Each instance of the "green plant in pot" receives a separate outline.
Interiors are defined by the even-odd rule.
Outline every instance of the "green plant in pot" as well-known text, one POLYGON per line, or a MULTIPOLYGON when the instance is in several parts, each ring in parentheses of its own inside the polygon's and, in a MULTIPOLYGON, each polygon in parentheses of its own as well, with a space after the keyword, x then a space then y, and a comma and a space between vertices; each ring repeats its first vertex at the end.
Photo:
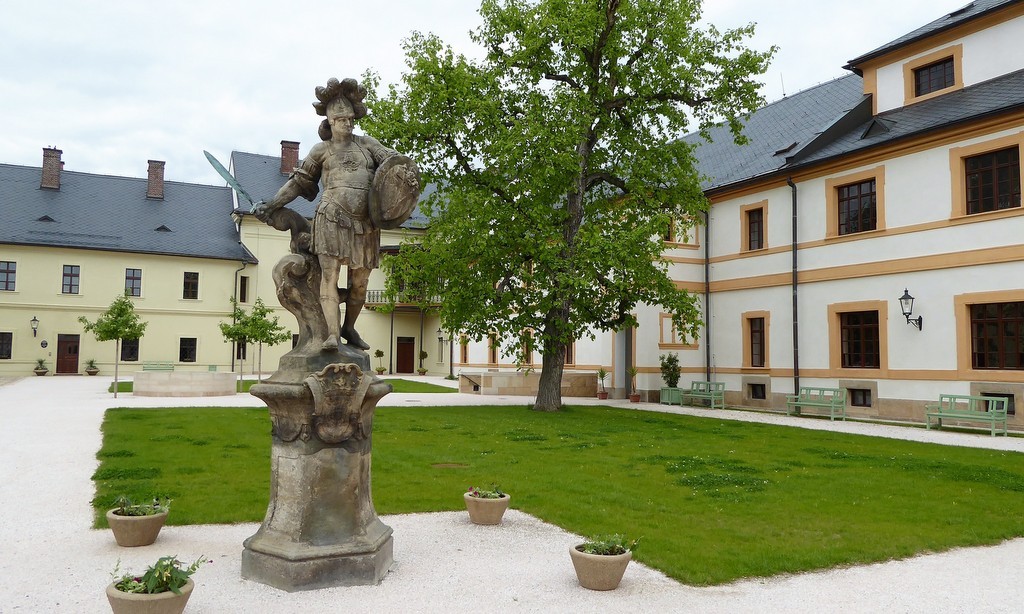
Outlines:
POLYGON ((87 359, 85 371, 88 375, 93 376, 98 374, 99 370, 94 359, 87 359))
POLYGON ((423 366, 423 361, 428 358, 428 353, 422 349, 419 353, 420 366, 416 371, 421 375, 425 375, 428 369, 423 366))
POLYGON ((134 614, 140 612, 159 614, 180 614, 184 609, 190 597, 195 585, 191 577, 206 560, 203 556, 186 566, 174 556, 165 556, 160 558, 142 574, 125 573, 120 575, 120 561, 112 573, 113 581, 106 588, 107 597, 114 614, 134 614))
POLYGON ((117 542, 120 546, 127 547, 145 546, 154 543, 167 518, 171 500, 165 497, 159 498, 154 498, 152 503, 137 504, 127 497, 121 495, 115 502, 116 507, 107 511, 106 518, 117 542))
POLYGON ((464 500, 472 523, 480 525, 495 525, 500 524, 502 518, 510 503, 510 496, 501 490, 498 486, 494 485, 489 490, 471 486, 464 495, 464 500))
POLYGON ((383 364, 383 358, 385 354, 382 350, 378 349, 374 351, 374 356, 378 361, 378 366, 374 368, 378 375, 383 375, 386 370, 383 364))
POLYGON ((570 554, 580 585, 591 590, 612 590, 618 587, 634 551, 638 547, 639 539, 628 540, 621 534, 596 537, 570 548, 570 554))
POLYGON ((608 393, 605 387, 605 381, 608 377, 608 373, 602 366, 597 372, 597 376, 599 387, 597 394, 597 398, 603 400, 608 398, 608 393))
POLYGON ((662 387, 660 391, 660 403, 672 405, 673 404, 682 405, 682 397, 681 392, 678 387, 678 383, 680 378, 680 371, 678 355, 674 353, 667 353, 659 356, 661 376, 665 383, 665 387, 662 387))
POLYGON ((36 365, 33 370, 37 376, 45 375, 48 371, 48 369, 43 358, 36 359, 36 365))
POLYGON ((627 369, 627 373, 630 378, 630 388, 629 401, 635 403, 640 401, 640 394, 637 388, 637 376, 639 372, 638 368, 636 366, 632 366, 627 369))

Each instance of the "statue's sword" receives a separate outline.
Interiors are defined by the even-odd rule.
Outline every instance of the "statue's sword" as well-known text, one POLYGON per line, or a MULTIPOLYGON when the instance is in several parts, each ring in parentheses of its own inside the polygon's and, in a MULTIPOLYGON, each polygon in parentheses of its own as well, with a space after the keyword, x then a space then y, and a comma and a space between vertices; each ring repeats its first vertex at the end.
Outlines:
POLYGON ((204 150, 204 154, 209 162, 218 173, 236 193, 250 203, 250 213, 252 213, 259 204, 263 202, 254 200, 221 163, 209 152, 204 150))

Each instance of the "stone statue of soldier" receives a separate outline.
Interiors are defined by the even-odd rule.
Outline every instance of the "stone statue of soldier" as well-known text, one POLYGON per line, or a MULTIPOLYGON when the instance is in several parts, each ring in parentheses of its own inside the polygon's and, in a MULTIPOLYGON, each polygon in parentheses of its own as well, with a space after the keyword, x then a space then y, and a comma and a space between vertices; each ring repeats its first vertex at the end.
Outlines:
MULTIPOLYGON (((273 213, 301 195, 312 202, 318 193, 318 184, 322 184, 323 192, 314 214, 310 250, 318 259, 322 271, 319 300, 327 325, 327 337, 322 341, 321 350, 327 352, 336 351, 342 338, 352 347, 367 350, 369 346, 356 331, 355 324, 366 299, 368 282, 371 271, 379 265, 380 219, 377 187, 374 182, 377 171, 395 167, 407 185, 402 204, 410 211, 419 192, 418 172, 408 159, 370 137, 353 134, 354 122, 366 115, 367 109, 363 101, 367 90, 354 79, 339 80, 331 78, 325 87, 319 85, 314 92, 318 101, 313 104, 317 114, 325 117, 319 128, 320 143, 313 146, 304 160, 270 201, 256 204, 252 211, 258 219, 269 223, 273 213), (339 289, 338 281, 342 264, 348 266, 348 288, 339 289), (346 307, 344 322, 341 322, 340 305, 343 301, 346 307), (413 201, 409 202, 409 187, 415 183, 413 201)), ((385 229, 399 225, 385 223, 385 229)), ((407 211, 398 224, 409 216, 407 211)))

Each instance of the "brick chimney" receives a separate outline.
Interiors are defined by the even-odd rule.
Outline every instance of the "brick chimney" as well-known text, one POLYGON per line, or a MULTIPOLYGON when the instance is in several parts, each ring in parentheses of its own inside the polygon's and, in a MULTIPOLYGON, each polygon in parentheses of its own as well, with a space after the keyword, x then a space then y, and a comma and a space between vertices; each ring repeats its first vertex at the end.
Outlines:
POLYGON ((61 172, 64 164, 61 160, 62 150, 54 148, 43 148, 43 159, 40 188, 47 189, 59 190, 60 186, 61 172))
POLYGON ((148 160, 148 177, 147 198, 152 199, 164 199, 164 173, 165 161, 148 160))
POLYGON ((281 140, 281 163, 280 172, 284 175, 290 175, 294 169, 298 167, 299 155, 299 142, 281 140))

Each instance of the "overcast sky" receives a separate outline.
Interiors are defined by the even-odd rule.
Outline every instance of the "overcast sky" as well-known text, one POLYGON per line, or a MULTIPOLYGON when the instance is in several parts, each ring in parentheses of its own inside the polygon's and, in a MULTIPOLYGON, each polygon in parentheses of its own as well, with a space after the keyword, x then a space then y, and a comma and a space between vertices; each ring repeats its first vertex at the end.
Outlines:
MULTIPOLYGON (((479 24, 477 0, 336 0, 319 3, 290 3, 262 0, 240 2, 176 0, 166 2, 53 0, 31 1, 0 0, 0 163, 40 166, 44 146, 61 148, 66 170, 145 178, 148 159, 166 161, 166 180, 224 185, 201 154, 207 149, 226 164, 231 150, 277 155, 281 140, 300 140, 302 157, 315 142, 319 120, 311 107, 314 87, 333 77, 359 76, 367 67, 379 72, 383 83, 397 82, 404 68, 401 42, 413 30, 435 33, 461 53, 477 55, 466 33, 479 24)), ((844 63, 966 4, 967 0, 706 0, 704 18, 724 30, 754 21, 759 27, 751 45, 762 50, 773 44, 781 48, 764 79, 764 95, 770 101, 845 74, 844 63)))

